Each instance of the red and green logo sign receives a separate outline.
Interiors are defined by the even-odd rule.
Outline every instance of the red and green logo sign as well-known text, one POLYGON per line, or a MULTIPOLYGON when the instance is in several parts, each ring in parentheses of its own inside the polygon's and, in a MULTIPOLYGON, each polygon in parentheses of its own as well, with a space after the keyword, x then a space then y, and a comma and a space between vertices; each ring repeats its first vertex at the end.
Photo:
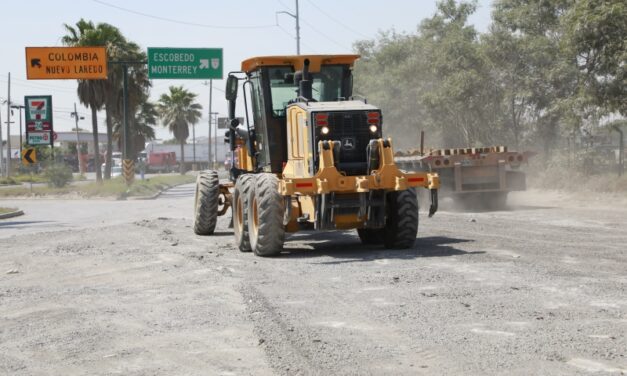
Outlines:
POLYGON ((52 143, 53 139, 52 135, 53 129, 52 96, 24 96, 25 110, 26 129, 27 137, 27 142, 32 145, 47 145, 52 143), (29 133, 33 135, 33 137, 29 137, 29 133))

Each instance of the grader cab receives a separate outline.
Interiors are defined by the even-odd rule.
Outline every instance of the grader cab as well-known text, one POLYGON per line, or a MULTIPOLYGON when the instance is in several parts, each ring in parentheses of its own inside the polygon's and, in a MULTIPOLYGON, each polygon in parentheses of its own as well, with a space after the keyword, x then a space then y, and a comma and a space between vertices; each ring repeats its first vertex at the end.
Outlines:
POLYGON ((229 183, 220 184, 216 171, 206 171, 199 174, 196 188, 194 229, 197 234, 208 235, 214 233, 217 217, 232 208, 234 235, 240 251, 251 251, 260 256, 272 256, 281 252, 286 233, 302 230, 339 230, 356 229, 363 244, 381 244, 388 248, 408 248, 414 245, 418 226, 418 204, 414 187, 430 189, 431 204, 429 217, 437 211, 438 174, 423 172, 403 172, 395 164, 391 140, 382 137, 383 116, 380 109, 352 95, 352 67, 358 55, 317 55, 312 56, 257 57, 242 61, 242 71, 229 73, 225 90, 229 108, 230 129, 226 132, 232 155, 229 183), (240 124, 235 115, 237 101, 244 103, 245 124, 240 124))

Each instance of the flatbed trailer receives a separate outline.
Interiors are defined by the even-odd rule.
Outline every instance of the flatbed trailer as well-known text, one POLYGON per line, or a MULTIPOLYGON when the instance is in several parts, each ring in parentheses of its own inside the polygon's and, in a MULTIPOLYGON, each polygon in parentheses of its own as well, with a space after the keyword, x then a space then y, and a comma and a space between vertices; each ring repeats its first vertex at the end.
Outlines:
POLYGON ((428 171, 437 172, 440 177, 442 197, 451 197, 458 203, 466 207, 481 207, 491 209, 499 209, 505 206, 509 191, 526 191, 526 175, 521 169, 522 165, 528 163, 528 159, 536 153, 530 152, 521 152, 509 151, 506 146, 490 146, 492 147, 440 149, 431 149, 422 153, 418 150, 396 153, 395 160, 400 168, 410 171, 428 171))

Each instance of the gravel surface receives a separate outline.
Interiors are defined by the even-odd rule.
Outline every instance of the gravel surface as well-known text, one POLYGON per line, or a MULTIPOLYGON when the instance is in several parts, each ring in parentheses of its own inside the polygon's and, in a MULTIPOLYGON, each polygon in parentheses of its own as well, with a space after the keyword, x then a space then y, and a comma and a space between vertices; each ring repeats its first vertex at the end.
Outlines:
POLYGON ((17 220, 0 220, 0 373, 15 375, 176 375, 368 375, 434 374, 493 375, 497 374, 532 375, 627 374, 627 210, 625 206, 580 205, 564 197, 534 191, 514 196, 509 211, 463 213, 444 210, 429 220, 422 212, 419 237, 413 250, 391 251, 362 246, 354 232, 300 233, 290 237, 281 257, 264 259, 236 250, 227 217, 221 217, 215 237, 194 236, 191 228, 193 186, 183 186, 153 201, 127 202, 89 200, 42 200, 20 203, 26 214, 17 220))

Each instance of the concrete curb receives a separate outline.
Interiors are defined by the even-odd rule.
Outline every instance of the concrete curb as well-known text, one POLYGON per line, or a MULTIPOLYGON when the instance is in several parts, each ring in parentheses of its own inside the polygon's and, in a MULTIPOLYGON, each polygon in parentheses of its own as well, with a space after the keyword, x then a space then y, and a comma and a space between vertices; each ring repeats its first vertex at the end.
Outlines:
POLYGON ((0 219, 6 219, 15 217, 19 216, 24 215, 24 212, 22 210, 18 210, 16 211, 3 214, 0 214, 0 219))
MULTIPOLYGON (((150 196, 129 196, 124 199, 128 200, 152 200, 158 198, 165 190, 162 190, 150 196)), ((172 188, 174 187, 170 187, 166 189, 166 190, 172 188)))
POLYGON ((163 193, 166 191, 171 189, 182 185, 193 184, 193 182, 189 183, 183 183, 174 185, 164 189, 150 196, 129 196, 122 198, 119 199, 121 200, 152 200, 157 198, 163 193))

